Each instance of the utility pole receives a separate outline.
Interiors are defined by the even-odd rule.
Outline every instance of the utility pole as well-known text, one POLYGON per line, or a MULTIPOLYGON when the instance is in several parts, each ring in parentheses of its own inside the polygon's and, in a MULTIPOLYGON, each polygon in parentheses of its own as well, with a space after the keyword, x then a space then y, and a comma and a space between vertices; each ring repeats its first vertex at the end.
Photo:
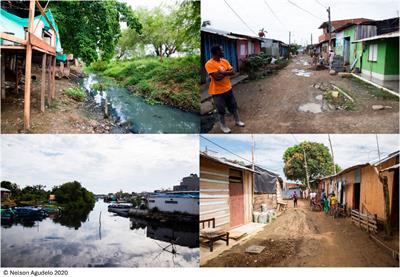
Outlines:
POLYGON ((291 41, 291 32, 289 30, 289 47, 290 49, 291 41))
POLYGON ((333 172, 336 176, 336 167, 334 158, 334 154, 331 141, 330 136, 328 133, 328 138, 330 146, 332 158, 333 164, 333 172))
POLYGON ((378 135, 376 133, 376 141, 377 147, 378 155, 379 163, 381 159, 380 152, 379 143, 378 139, 378 135))
POLYGON ((331 31, 332 33, 331 18, 330 8, 329 6, 327 10, 328 14, 328 24, 329 38, 329 42, 328 51, 331 47, 331 42, 332 38, 331 31))
POLYGON ((251 137, 252 135, 252 169, 254 172, 255 168, 255 144, 254 136, 252 133, 251 137))
POLYGON ((208 155, 208 148, 206 144, 205 149, 205 154, 208 155))
POLYGON ((308 167, 307 162, 306 153, 303 147, 304 164, 305 169, 306 173, 306 180, 308 189, 311 190, 309 182, 309 178, 308 167))
POLYGON ((310 43, 312 46, 313 42, 313 37, 311 32, 311 43, 310 43))

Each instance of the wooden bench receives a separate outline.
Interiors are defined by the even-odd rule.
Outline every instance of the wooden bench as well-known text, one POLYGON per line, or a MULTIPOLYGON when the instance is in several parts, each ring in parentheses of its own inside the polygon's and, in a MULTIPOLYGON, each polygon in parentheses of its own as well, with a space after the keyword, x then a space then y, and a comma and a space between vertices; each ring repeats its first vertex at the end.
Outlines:
POLYGON ((286 211, 287 207, 287 203, 285 202, 279 202, 278 200, 277 205, 277 211, 286 211))
POLYGON ((215 218, 210 218, 212 219, 199 220, 200 226, 200 238, 202 238, 206 239, 206 243, 210 248, 210 252, 214 251, 213 250, 213 246, 214 242, 220 240, 225 241, 227 246, 229 245, 229 232, 224 231, 219 229, 215 227, 215 218))

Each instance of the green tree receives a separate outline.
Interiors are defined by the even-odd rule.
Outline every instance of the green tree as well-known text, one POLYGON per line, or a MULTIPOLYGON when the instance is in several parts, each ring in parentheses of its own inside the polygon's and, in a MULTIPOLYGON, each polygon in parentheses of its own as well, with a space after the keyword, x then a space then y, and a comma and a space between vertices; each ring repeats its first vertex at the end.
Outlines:
POLYGON ((49 191, 45 190, 45 186, 41 185, 35 185, 33 186, 27 186, 22 189, 20 194, 18 195, 16 199, 20 201, 34 201, 36 202, 47 201, 49 197, 49 191))
POLYGON ((141 28, 140 24, 132 9, 125 3, 119 2, 115 0, 108 0, 106 1, 56 1, 52 2, 50 7, 55 17, 60 32, 61 42, 65 53, 72 53, 77 57, 81 58, 88 63, 99 59, 108 60, 114 55, 116 45, 121 35, 120 22, 126 22, 129 27, 139 32, 141 28))
POLYGON ((144 55, 144 50, 146 45, 151 45, 154 50, 154 54, 160 57, 168 57, 177 52, 181 52, 192 53, 200 47, 200 1, 184 1, 179 4, 168 6, 163 6, 152 9, 141 9, 137 10, 137 15, 142 26, 141 35, 133 30, 124 30, 118 45, 118 57, 122 57, 126 56, 131 57, 139 54, 144 55))
MULTIPOLYGON (((306 141, 288 148, 285 152, 283 156, 284 166, 284 173, 287 179, 296 181, 300 181, 304 184, 306 184, 306 173, 304 165, 304 151, 306 154, 306 158, 309 176, 309 179, 312 180, 325 176, 333 174, 333 160, 328 148, 324 145, 320 143, 306 141)), ((336 165, 337 169, 341 168, 337 165, 336 165)))

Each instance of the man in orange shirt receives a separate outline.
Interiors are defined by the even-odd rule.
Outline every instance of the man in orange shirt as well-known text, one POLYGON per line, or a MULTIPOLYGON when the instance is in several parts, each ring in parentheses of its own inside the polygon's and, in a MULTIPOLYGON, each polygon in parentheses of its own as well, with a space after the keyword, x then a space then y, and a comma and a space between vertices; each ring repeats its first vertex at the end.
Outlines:
POLYGON ((221 130, 225 133, 229 133, 231 132, 230 128, 225 125, 225 119, 226 107, 230 113, 233 114, 237 126, 243 127, 246 125, 240 120, 237 108, 237 104, 235 98, 233 94, 232 88, 229 76, 234 74, 233 68, 227 60, 223 58, 224 54, 223 48, 219 45, 211 47, 211 52, 214 57, 205 64, 205 68, 210 77, 211 80, 209 88, 209 94, 211 94, 215 105, 217 110, 221 130))

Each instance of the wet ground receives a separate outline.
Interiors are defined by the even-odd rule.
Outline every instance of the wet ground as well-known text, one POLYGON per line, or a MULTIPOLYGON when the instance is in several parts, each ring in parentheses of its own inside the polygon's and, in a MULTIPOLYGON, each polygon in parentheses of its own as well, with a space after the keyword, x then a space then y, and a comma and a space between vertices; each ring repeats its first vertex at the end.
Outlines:
MULTIPOLYGON (((234 87, 234 91, 238 104, 242 120, 246 123, 246 127, 242 128, 234 126, 233 117, 228 117, 227 122, 233 133, 399 133, 399 103, 398 98, 381 92, 377 89, 353 78, 342 78, 337 75, 333 76, 326 70, 317 71, 310 68, 308 55, 295 57, 290 64, 276 74, 256 81, 244 82, 234 87), (354 100, 354 107, 351 111, 328 108, 323 98, 323 92, 316 84, 327 85, 333 83, 348 93, 354 100), (381 110, 373 110, 372 105, 387 106, 381 110)), ((216 124, 210 133, 221 133, 216 124)))
POLYGON ((349 218, 343 218, 335 219, 321 212, 311 212, 306 201, 300 201, 298 209, 291 207, 275 221, 266 226, 264 230, 242 244, 238 245, 207 262, 204 266, 213 267, 244 267, 248 266, 253 267, 376 267, 394 267, 399 266, 399 262, 393 259, 391 254, 372 240, 366 232, 362 231, 352 223, 349 218), (259 254, 253 254, 245 253, 246 248, 252 245, 259 245, 267 247, 259 254))

